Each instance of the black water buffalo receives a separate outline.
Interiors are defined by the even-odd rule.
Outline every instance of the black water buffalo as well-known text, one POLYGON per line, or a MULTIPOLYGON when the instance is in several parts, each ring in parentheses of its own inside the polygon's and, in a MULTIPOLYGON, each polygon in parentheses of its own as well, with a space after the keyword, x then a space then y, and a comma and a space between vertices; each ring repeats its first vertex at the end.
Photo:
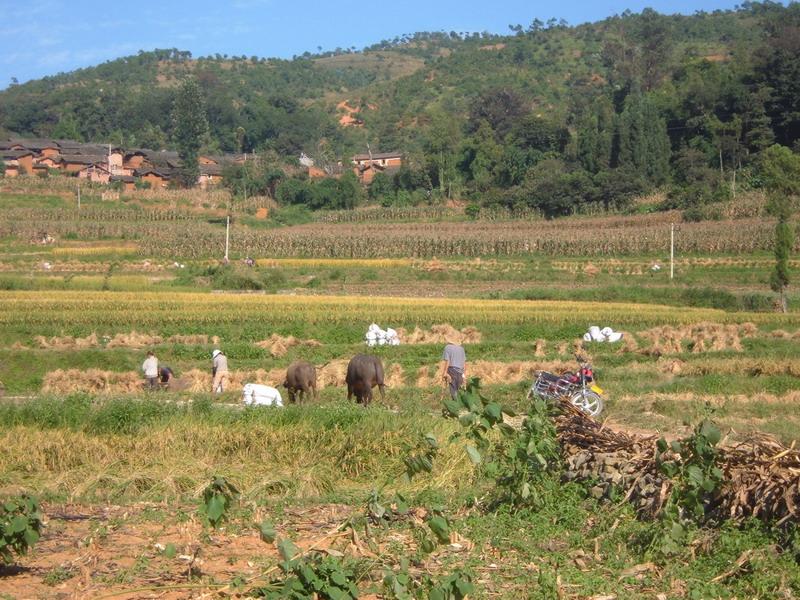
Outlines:
POLYGON ((357 402, 368 405, 373 398, 372 388, 378 385, 382 401, 384 397, 384 372, 382 363, 377 356, 360 354, 353 357, 348 365, 346 379, 349 401, 355 395, 357 402))
POLYGON ((290 403, 295 403, 295 394, 299 392, 301 400, 306 400, 309 391, 313 391, 313 396, 316 401, 317 397, 317 378, 315 366, 305 361, 295 361, 288 367, 285 380, 283 385, 288 391, 290 403))

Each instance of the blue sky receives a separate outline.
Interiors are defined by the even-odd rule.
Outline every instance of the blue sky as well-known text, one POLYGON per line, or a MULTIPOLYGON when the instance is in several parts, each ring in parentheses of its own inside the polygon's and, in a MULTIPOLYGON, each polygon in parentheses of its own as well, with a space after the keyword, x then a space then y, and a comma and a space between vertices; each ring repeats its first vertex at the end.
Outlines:
POLYGON ((192 52, 194 56, 221 54, 287 58, 305 52, 354 46, 358 48, 405 33, 440 30, 508 32, 508 24, 528 24, 534 19, 564 18, 571 24, 593 21, 630 9, 636 12, 648 6, 661 12, 690 14, 696 11, 732 8, 736 3, 717 0, 661 0, 646 2, 615 0, 580 0, 562 3, 516 0, 445 0, 441 1, 393 0, 383 4, 378 0, 352 3, 336 0, 330 2, 291 0, 233 0, 229 2, 200 0, 189 3, 140 1, 124 2, 34 0, 30 2, 0 1, 0 89, 5 88, 15 76, 20 82, 96 64, 143 50, 174 47, 192 52))

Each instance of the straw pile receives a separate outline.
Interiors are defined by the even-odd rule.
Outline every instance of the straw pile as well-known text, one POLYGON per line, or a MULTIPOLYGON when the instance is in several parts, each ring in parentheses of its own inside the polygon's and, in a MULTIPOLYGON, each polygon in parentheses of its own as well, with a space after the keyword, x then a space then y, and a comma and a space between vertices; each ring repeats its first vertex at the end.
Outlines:
MULTIPOLYGON (((655 462, 657 435, 635 435, 607 428, 570 405, 568 401, 561 401, 561 413, 556 419, 556 428, 562 452, 567 464, 566 479, 596 481, 591 493, 598 498, 608 496, 612 486, 625 491, 625 498, 633 503, 642 516, 652 518, 659 514, 670 494, 673 482, 659 473, 655 462)), ((725 474, 723 482, 708 507, 708 516, 718 519, 740 519, 755 517, 765 521, 775 521, 778 525, 800 522, 800 452, 793 447, 788 448, 768 436, 758 435, 732 446, 719 447, 719 465, 725 474)))
POLYGON ((732 350, 737 352, 742 350, 741 339, 755 336, 758 330, 754 324, 750 323, 725 325, 717 323, 705 322, 677 327, 669 326, 656 327, 636 334, 650 344, 644 348, 640 352, 647 355, 656 356, 681 353, 689 349, 694 353, 732 350))
POLYGON ((318 341, 313 339, 303 340, 296 338, 293 336, 284 337, 277 334, 273 333, 269 338, 255 343, 256 347, 269 350, 272 357, 282 357, 287 353, 289 348, 300 345, 311 347, 317 347, 323 345, 318 341))
POLYGON ((60 369, 46 374, 43 380, 42 392, 63 394, 76 393, 131 393, 141 391, 143 387, 143 380, 137 372, 117 372, 94 369, 83 370, 79 369, 60 370, 60 369))
MULTIPOLYGON (((557 360, 553 361, 519 361, 509 362, 487 361, 478 360, 469 362, 467 368, 467 378, 479 377, 483 385, 518 383, 524 381, 532 383, 537 371, 561 372, 575 369, 575 363, 557 360)), ((416 372, 416 387, 425 388, 442 384, 436 377, 438 366, 423 366, 416 372)))
POLYGON ((36 336, 34 339, 40 349, 64 350, 68 349, 97 348, 100 344, 96 332, 92 334, 84 338, 68 336, 55 337, 36 336))
POLYGON ((477 329, 473 327, 466 327, 460 330, 456 329, 448 323, 433 325, 430 330, 423 330, 416 326, 410 334, 405 328, 398 328, 397 331, 401 344, 425 344, 446 343, 451 340, 459 341, 463 344, 471 344, 480 343, 482 338, 481 332, 477 329))
MULTIPOLYGON (((175 335, 165 338, 152 333, 148 334, 132 331, 128 333, 118 333, 109 338, 105 338, 107 348, 134 348, 139 349, 161 344, 165 342, 169 343, 187 345, 197 345, 218 344, 220 339, 216 336, 210 336, 202 334, 175 335)), ((102 347, 102 341, 95 332, 86 337, 58 336, 50 337, 38 336, 34 338, 39 348, 53 350, 70 350, 102 347)))

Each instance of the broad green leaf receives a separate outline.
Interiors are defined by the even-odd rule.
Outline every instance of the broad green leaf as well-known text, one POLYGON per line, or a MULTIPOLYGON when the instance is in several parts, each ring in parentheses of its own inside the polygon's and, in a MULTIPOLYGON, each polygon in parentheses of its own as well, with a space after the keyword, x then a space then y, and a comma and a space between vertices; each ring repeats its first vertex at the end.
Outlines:
POLYGON ((687 469, 687 475, 691 483, 697 486, 702 485, 704 477, 702 471, 698 466, 694 465, 690 465, 687 469))
POLYGON ((708 443, 714 446, 720 441, 721 437, 721 433, 718 427, 712 422, 708 420, 704 420, 702 424, 700 430, 700 434, 705 437, 708 441, 708 443))
POLYGON ((461 411, 461 404, 455 400, 450 399, 448 400, 444 400, 443 403, 448 414, 453 417, 458 417, 461 411))
POLYGON ((273 543, 275 539, 277 534, 275 530, 274 525, 270 521, 266 520, 260 524, 259 529, 260 537, 264 542, 269 543, 273 543))
POLYGON ((23 536, 26 544, 29 548, 34 546, 39 539, 39 534, 36 530, 31 528, 27 528, 23 536))
POLYGON ((18 515, 14 517, 11 521, 11 533, 18 533, 22 532, 26 530, 28 526, 28 522, 25 516, 18 515))
POLYGON ((473 584, 462 576, 455 580, 455 585, 462 597, 466 597, 467 595, 473 593, 475 588, 473 584))
POLYGON ((207 513, 209 520, 213 523, 218 521, 224 513, 225 509, 225 501, 224 497, 218 494, 215 494, 208 503, 207 508, 207 513))
POLYGON ((283 538, 277 544, 279 552, 282 557, 285 561, 289 561, 297 555, 298 549, 291 540, 287 538, 283 538))
POLYGON ((497 402, 491 402, 487 404, 484 410, 484 414, 490 417, 496 421, 502 421, 502 408, 497 402))
POLYGON ((450 527, 446 519, 441 516, 433 516, 428 522, 429 527, 440 543, 445 544, 450 542, 450 527))
POLYGON ((480 452, 473 446, 467 444, 466 451, 468 456, 471 462, 475 465, 479 465, 482 459, 480 452))

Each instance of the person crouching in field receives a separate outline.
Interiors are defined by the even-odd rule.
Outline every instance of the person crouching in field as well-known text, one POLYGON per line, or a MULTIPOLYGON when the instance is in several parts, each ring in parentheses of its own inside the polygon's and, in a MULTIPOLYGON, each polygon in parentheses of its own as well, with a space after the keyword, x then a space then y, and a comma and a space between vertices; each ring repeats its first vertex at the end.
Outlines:
POLYGON ((212 393, 216 393, 218 394, 223 392, 228 379, 228 367, 227 358, 224 353, 217 349, 212 352, 212 393))
POLYGON ((155 356, 153 351, 148 351, 147 356, 142 365, 142 369, 146 380, 146 388, 149 390, 154 390, 158 389, 158 379, 159 375, 158 360, 155 356))
POLYGON ((456 336, 452 336, 446 339, 446 343, 440 364, 440 375, 443 380, 449 387, 449 391, 452 398, 456 398, 459 390, 464 385, 466 374, 466 357, 464 348, 460 344, 460 340, 456 336))
POLYGON ((170 367, 166 366, 161 366, 159 369, 159 380, 161 389, 165 390, 169 388, 170 382, 174 377, 174 373, 170 367))

